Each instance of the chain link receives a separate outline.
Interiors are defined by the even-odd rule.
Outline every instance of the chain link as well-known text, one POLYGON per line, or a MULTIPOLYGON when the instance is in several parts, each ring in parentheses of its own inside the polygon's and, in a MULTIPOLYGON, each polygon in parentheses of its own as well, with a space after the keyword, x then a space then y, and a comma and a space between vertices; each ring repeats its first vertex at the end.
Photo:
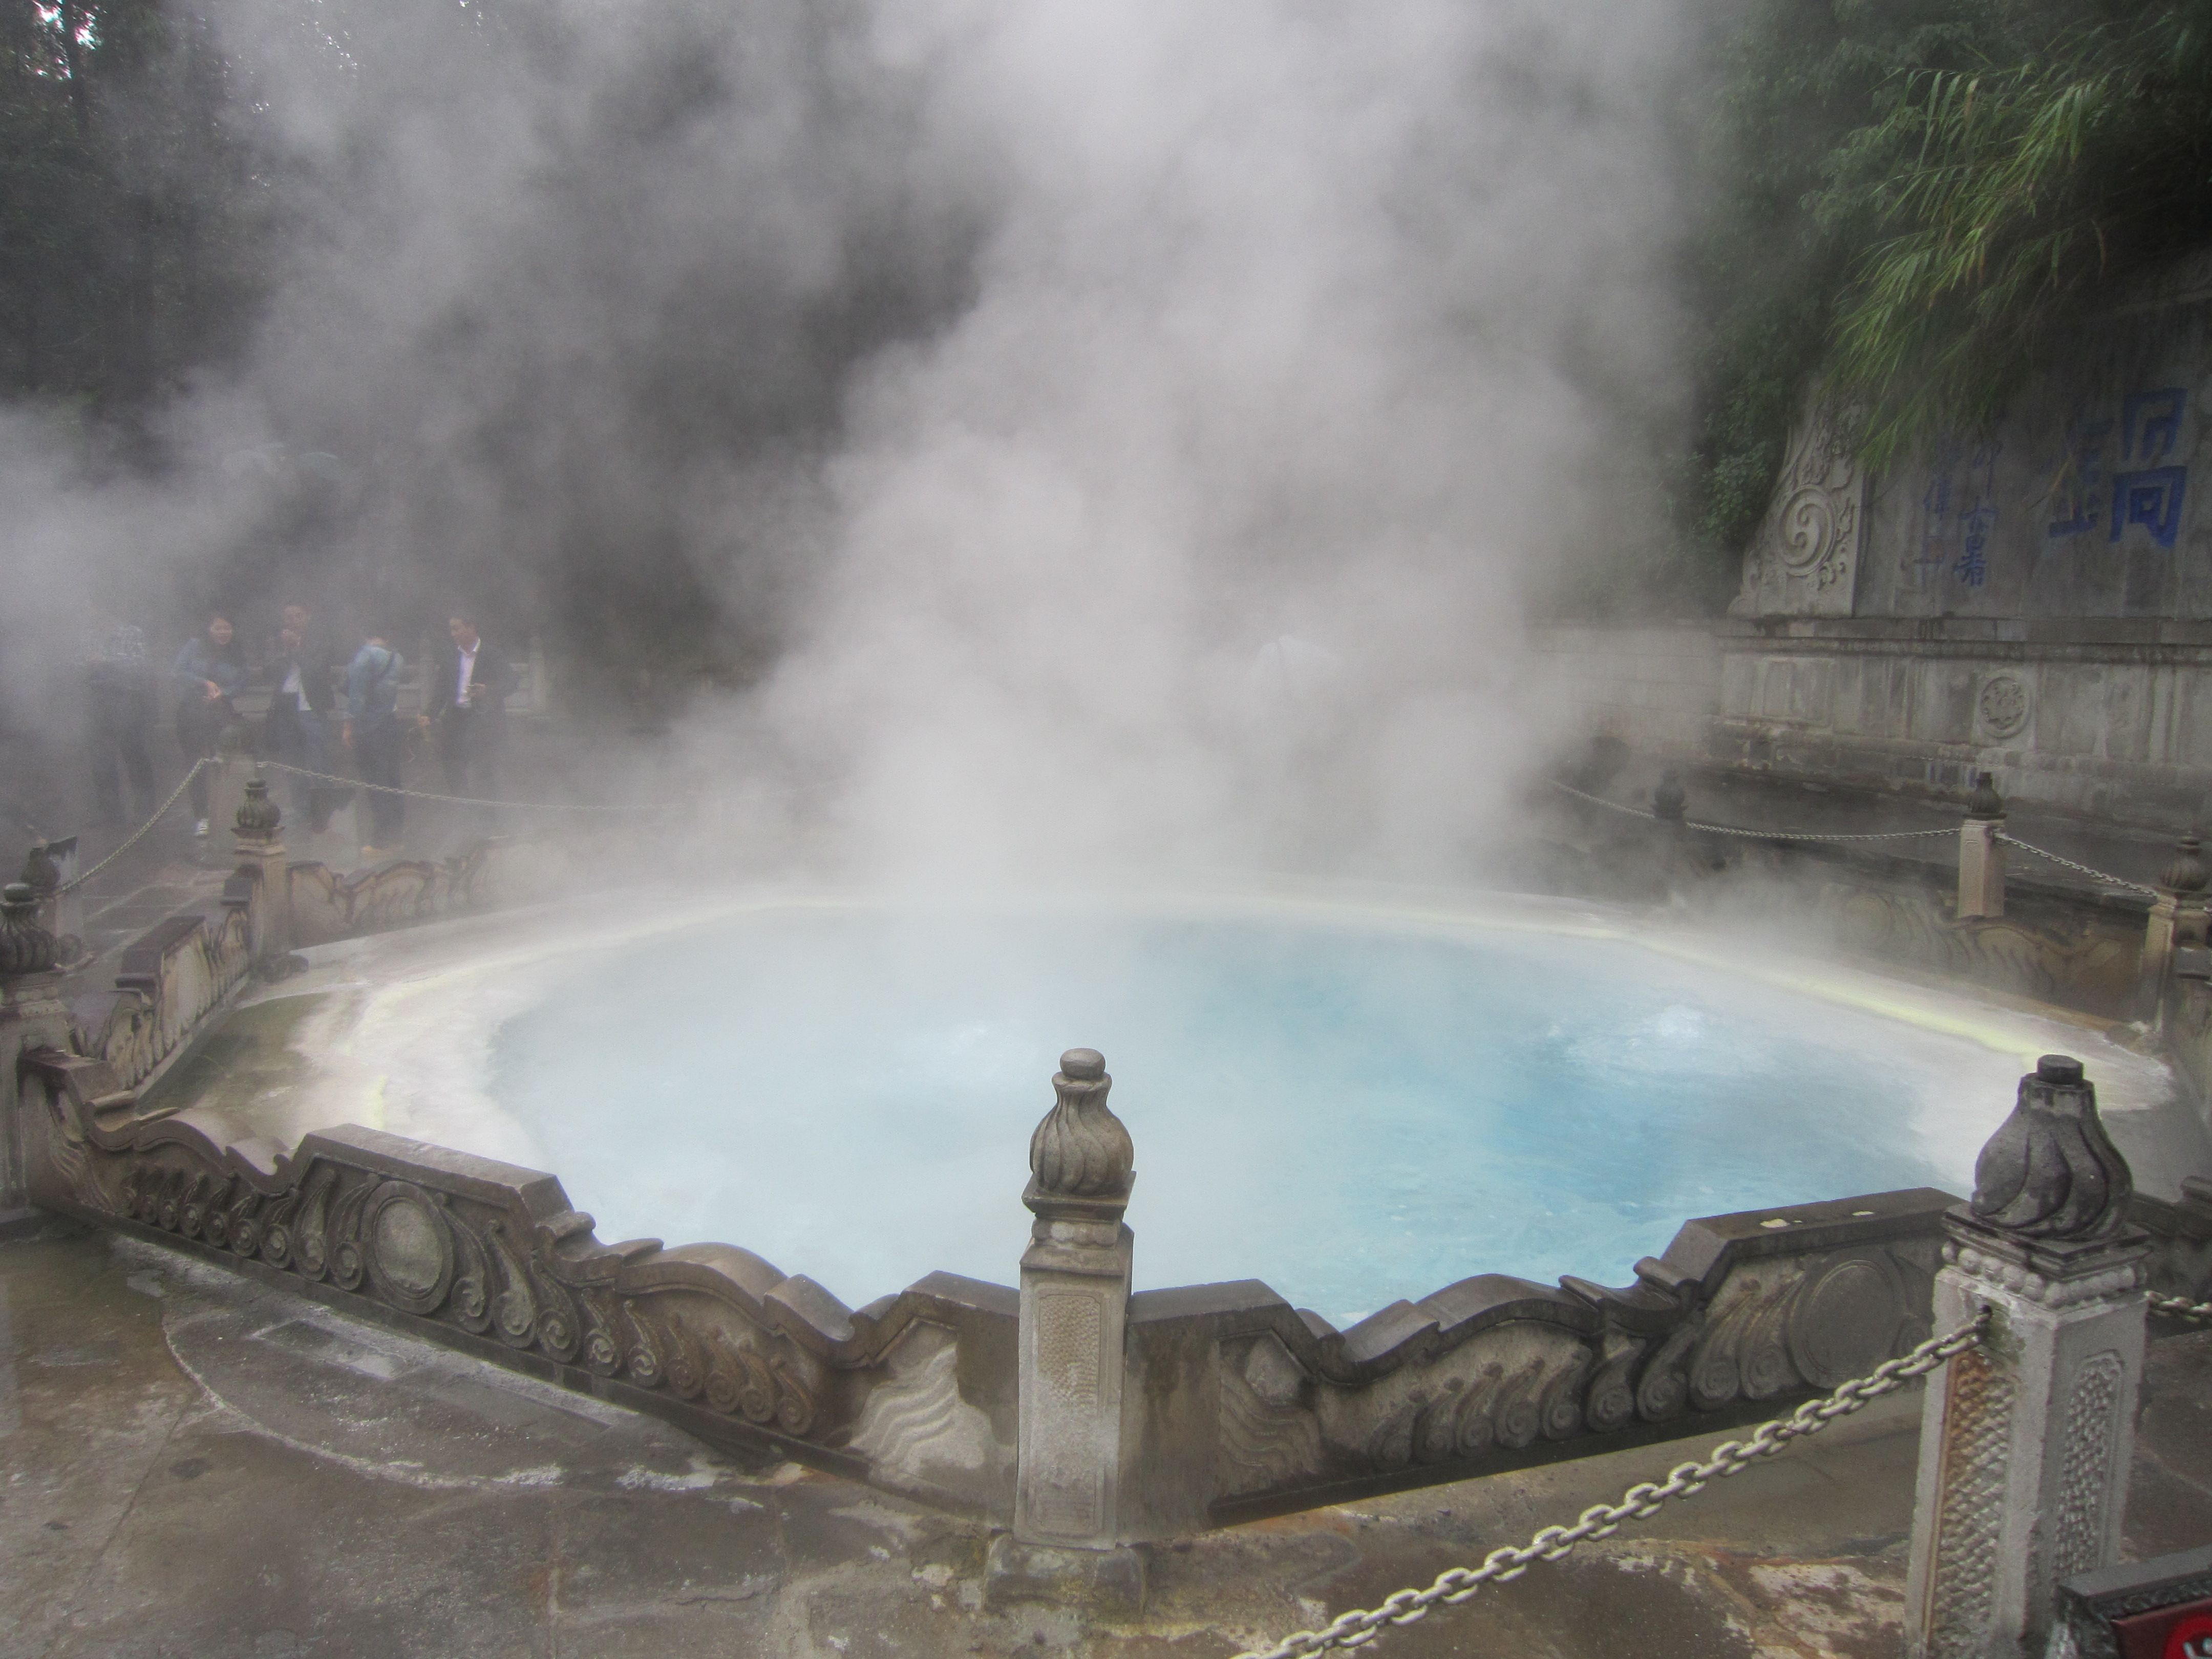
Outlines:
POLYGON ((2192 1301, 2185 1297, 2162 1295, 2154 1292, 2148 1296, 2147 1302, 2152 1311, 2174 1317, 2197 1322, 2212 1321, 2212 1302, 2192 1301))
MULTIPOLYGON (((1759 840, 1821 842, 1867 842, 1954 836, 1956 829, 1947 827, 1911 831, 1830 833, 1758 830, 1685 820, 1686 827, 1700 831, 1759 840)), ((1651 810, 1622 805, 1552 779, 1553 787, 1584 801, 1615 812, 1654 821, 1656 816, 1651 810)))
POLYGON ((1366 1644, 1388 1626, 1415 1623, 1438 1605, 1455 1605, 1470 1598, 1485 1584, 1518 1578, 1534 1561, 1560 1559, 1582 1542, 1608 1537, 1626 1520, 1650 1516, 1668 1499, 1686 1498, 1802 1438, 1927 1373, 1984 1339, 1990 1316, 1985 1308, 1971 1323, 1947 1335, 1928 1339, 1906 1354, 1883 1363, 1866 1376, 1848 1381, 1828 1395, 1801 1405, 1790 1417, 1765 1422, 1745 1441, 1729 1441, 1717 1447, 1707 1459, 1676 1466, 1663 1483, 1646 1482, 1630 1487, 1618 1504, 1592 1505, 1571 1526, 1549 1526, 1535 1533, 1525 1546, 1495 1548, 1474 1568, 1449 1568, 1425 1589, 1402 1589, 1371 1609, 1348 1612, 1321 1629, 1298 1632, 1269 1648, 1247 1651, 1237 1659, 1296 1659, 1366 1644))
POLYGON ((58 897, 78 890, 117 861, 149 832, 185 793, 191 781, 204 769, 216 763, 210 757, 197 759, 170 795, 136 831, 125 840, 98 863, 43 896, 58 897))
POLYGON ((1994 838, 2000 842, 2016 848, 2046 860, 2090 877, 2102 883, 2156 896, 2159 890, 2152 886, 2126 879, 2055 854, 2000 832, 1994 838))
POLYGON ((1765 830, 1720 825, 1686 820, 1687 827, 1702 831, 1755 839, 1820 842, 1873 842, 1956 836, 1956 829, 1947 827, 1911 831, 1831 834, 1765 830))
POLYGON ((322 773, 276 761, 262 760, 256 765, 327 784, 417 799, 464 805, 531 811, 566 811, 609 812, 665 812, 684 810, 679 804, 634 804, 538 803, 469 798, 369 783, 362 780, 322 773))

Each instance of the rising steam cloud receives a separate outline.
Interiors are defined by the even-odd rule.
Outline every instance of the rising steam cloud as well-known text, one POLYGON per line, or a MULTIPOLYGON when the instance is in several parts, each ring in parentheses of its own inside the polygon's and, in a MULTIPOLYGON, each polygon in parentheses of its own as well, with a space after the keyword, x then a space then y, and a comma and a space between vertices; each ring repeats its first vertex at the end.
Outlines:
MULTIPOLYGON (((306 581, 351 617, 433 614, 456 599, 561 632, 587 699, 606 665, 737 663, 739 688, 693 704, 675 750, 729 811, 786 812, 845 866, 912 880, 999 880, 1293 860, 1395 872, 1457 871, 1553 732, 1516 651, 1531 588, 1651 514, 1620 459, 1667 401, 1671 333, 1660 276, 1675 207, 1668 121, 1683 17, 1676 5, 1413 0, 1386 6, 955 0, 656 6, 597 0, 479 10, 447 0, 220 0, 214 11, 293 231, 251 354, 164 411, 161 479, 87 478, 20 420, 0 432, 33 583, 66 611, 74 579, 118 590, 159 569, 185 594, 306 581), (333 508, 289 531, 283 490, 236 461, 276 447, 326 458, 333 508)), ((13 693, 45 671, 16 653, 13 693)))

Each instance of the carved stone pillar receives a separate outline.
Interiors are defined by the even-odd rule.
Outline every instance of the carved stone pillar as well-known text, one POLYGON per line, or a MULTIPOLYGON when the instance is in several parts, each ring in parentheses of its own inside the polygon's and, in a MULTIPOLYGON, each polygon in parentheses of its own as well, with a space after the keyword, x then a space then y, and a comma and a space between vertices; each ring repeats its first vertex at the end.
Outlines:
POLYGON ((55 969, 55 938, 37 921, 38 900, 30 885, 16 882, 0 891, 0 1232, 21 1224, 30 1217, 27 1197, 26 1098, 21 1076, 21 1056, 27 1048, 69 1047, 70 1016, 59 993, 64 975, 55 969))
POLYGON ((2003 805, 1988 773, 1979 774, 1960 830, 1958 896, 1955 915, 1960 919, 2002 917, 2004 914, 2005 862, 2001 836, 2006 822, 2003 805))
POLYGON ((1032 1176, 1022 1200, 1035 1217, 1031 1244, 1021 1260, 1018 1347, 1018 1452, 1012 1537, 994 1542, 988 1589, 997 1601, 1044 1595, 1055 1599, 1105 1599, 1142 1604, 1142 1559, 1117 1545, 1125 1332, 1134 1237, 1122 1220, 1134 1178, 1129 1133, 1106 1105, 1111 1081, 1097 1051, 1075 1048, 1066 1053, 1052 1081, 1058 1102, 1033 1133, 1030 1154, 1032 1176))
POLYGON ((68 887, 76 876, 79 848, 78 837, 72 836, 33 845, 28 851, 20 879, 30 886, 40 905, 40 923, 55 936, 58 964, 65 968, 75 964, 84 954, 82 896, 68 887))
POLYGON ((2204 890, 2212 882, 2212 872, 2200 858, 2201 842, 2193 832, 2178 841, 2175 857, 2159 872, 2156 896, 2147 918, 2144 945, 2140 960, 2137 991, 2137 1017, 2155 1020, 2160 1012, 2164 992, 2176 949, 2204 945, 2204 890))
POLYGON ((269 794, 266 781, 256 776, 245 783, 242 800, 234 817, 234 848, 241 875, 251 874, 257 887, 248 910, 252 928, 252 957, 257 969, 269 976, 289 961, 291 936, 288 854, 280 837, 282 811, 269 794))
POLYGON ((2143 1234, 2124 1222, 2132 1177, 2103 1130, 2079 1060, 2050 1054, 2021 1082, 2015 1109, 1981 1152, 1973 1200, 1947 1213, 1945 1260, 1934 1290, 1936 1329, 1957 1329, 1987 1308, 1992 1316, 1986 1339, 1931 1376, 1925 1398, 1907 1601, 1907 1651, 1917 1659, 2041 1659, 2060 1580, 2117 1559, 2144 1350, 2143 1234))

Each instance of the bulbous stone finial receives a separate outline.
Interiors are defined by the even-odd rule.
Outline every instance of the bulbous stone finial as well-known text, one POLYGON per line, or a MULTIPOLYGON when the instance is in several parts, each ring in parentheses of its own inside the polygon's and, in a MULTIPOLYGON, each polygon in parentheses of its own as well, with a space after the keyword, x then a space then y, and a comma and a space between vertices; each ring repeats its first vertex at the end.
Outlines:
POLYGON ((235 834, 243 838, 263 841, 273 839, 282 821, 281 809, 270 796, 265 781, 257 777, 247 781, 245 787, 245 797, 234 817, 235 834))
POLYGON ((2035 1073, 2021 1078, 2015 1109, 1987 1142, 1978 1157, 1972 1213, 1987 1226, 2021 1237, 2086 1243, 2112 1237, 2122 1229, 2133 1183, 2129 1166, 2101 1127, 2093 1085, 2085 1080, 2081 1061, 2068 1055, 2042 1055, 2035 1073))
POLYGON ((1058 1102, 1033 1133, 1029 1160, 1039 1194, 1091 1198, 1117 1198, 1129 1193, 1133 1164, 1133 1145, 1127 1128, 1106 1105, 1112 1081, 1098 1051, 1077 1048, 1064 1054, 1053 1083, 1058 1102))
POLYGON ((2158 884, 2179 897, 2202 893, 2212 882, 2212 867, 2208 867, 2200 856, 2202 842, 2193 832, 2182 836, 2177 843, 2176 856, 2163 867, 2158 877, 2158 884))
POLYGON ((37 924, 37 896, 29 884, 18 881, 0 890, 0 975, 37 973, 52 970, 56 961, 56 942, 52 934, 37 924))
POLYGON ((1662 770, 1660 782, 1652 793, 1653 817, 1664 821, 1679 822, 1685 817, 1686 794, 1675 769, 1669 768, 1662 770))
POLYGON ((1966 816, 1969 820, 1987 821, 2001 819, 2006 816, 2005 804, 1994 786, 1993 775, 1984 771, 1977 773, 1975 785, 1966 804, 1966 816))

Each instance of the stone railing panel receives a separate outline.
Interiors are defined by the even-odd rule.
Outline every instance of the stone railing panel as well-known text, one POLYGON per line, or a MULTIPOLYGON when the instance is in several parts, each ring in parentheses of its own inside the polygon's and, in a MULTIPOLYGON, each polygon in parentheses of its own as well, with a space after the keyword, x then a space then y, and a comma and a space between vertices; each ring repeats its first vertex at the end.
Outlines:
POLYGON ((1636 1284, 1617 1290, 1571 1279, 1554 1288, 1504 1275, 1477 1275, 1415 1302, 1399 1302, 1341 1333, 1254 1282, 1138 1294, 1130 1299, 1127 1398, 1143 1402, 1126 1419, 1122 1468, 1128 1537, 1158 1537, 1402 1487, 1449 1480, 1746 1422, 1833 1387, 1925 1337, 1948 1193, 1917 1190, 1699 1219, 1683 1227, 1662 1258, 1639 1262, 1636 1284))
POLYGON ((669 1419, 713 1443, 767 1449, 975 1515, 1004 1516, 1012 1490, 1014 1292, 939 1273, 860 1313, 747 1251, 716 1244, 665 1249, 652 1239, 604 1246, 553 1176, 355 1126, 307 1136, 289 1151, 242 1133, 213 1110, 144 1111, 106 1060, 38 1050, 28 1065, 43 1085, 27 1176, 36 1204, 178 1243, 350 1310, 669 1419))
POLYGON ((561 890, 574 855, 563 848, 539 842, 495 836, 472 843, 461 853, 442 861, 400 860, 343 875, 317 861, 291 864, 288 871, 292 944, 298 947, 392 928, 468 911, 520 903, 561 890))
POLYGON ((162 921, 124 950, 118 963, 115 994, 80 1000, 79 1047, 111 1064, 121 1087, 135 1087, 153 1073, 249 974, 252 965, 253 891, 235 893, 213 916, 181 915, 162 921))

